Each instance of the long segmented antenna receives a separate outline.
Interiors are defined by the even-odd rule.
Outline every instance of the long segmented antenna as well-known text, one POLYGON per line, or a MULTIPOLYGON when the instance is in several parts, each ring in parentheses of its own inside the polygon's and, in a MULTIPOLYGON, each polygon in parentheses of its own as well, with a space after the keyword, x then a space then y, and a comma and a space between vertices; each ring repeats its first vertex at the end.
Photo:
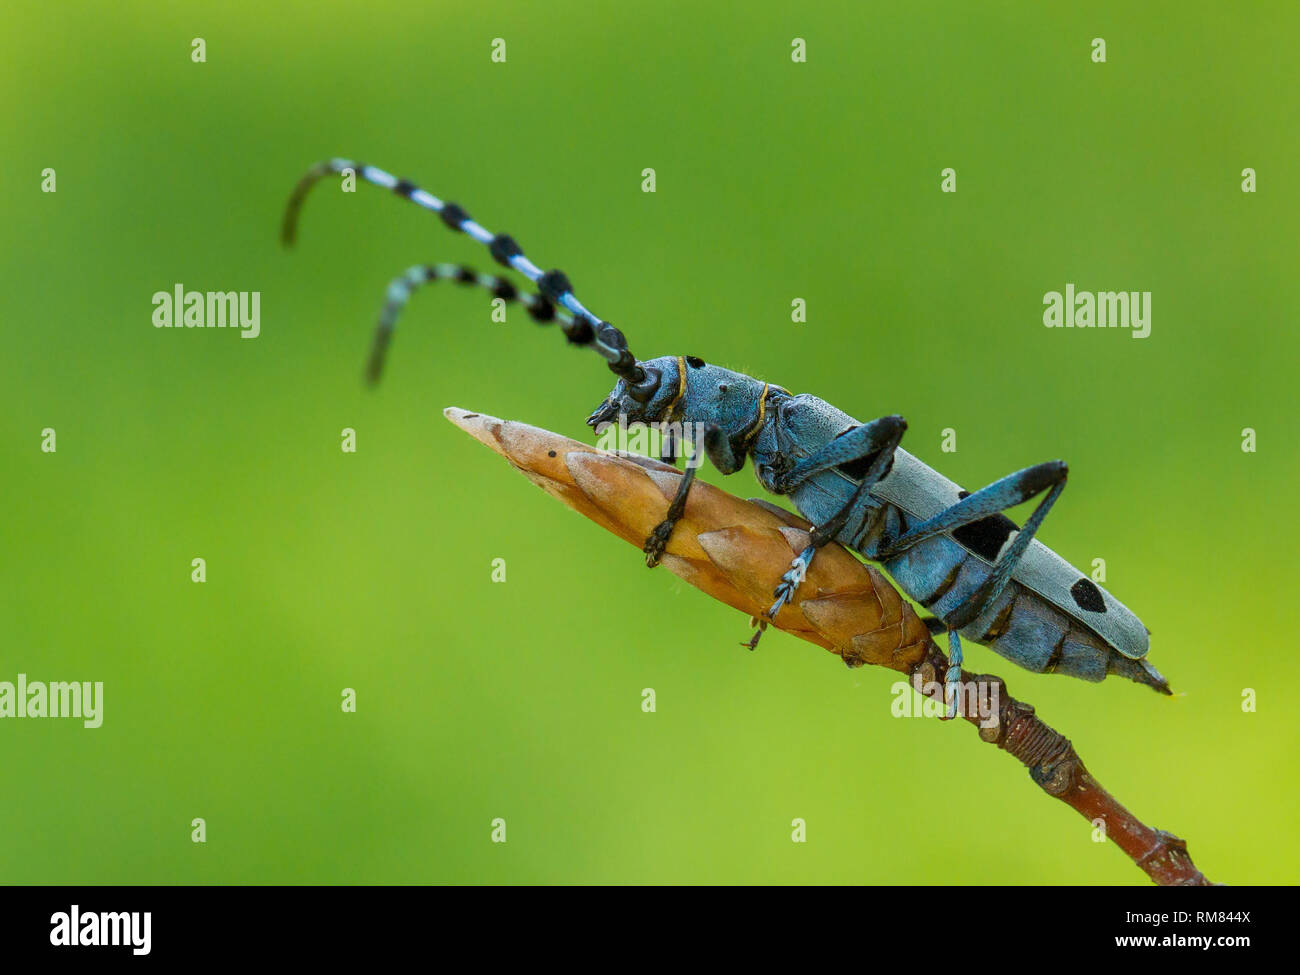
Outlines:
POLYGON ((560 270, 542 271, 525 256, 517 242, 508 235, 492 234, 472 219, 463 208, 452 202, 445 202, 413 184, 367 164, 336 158, 316 164, 300 180, 289 199, 282 226, 282 242, 291 247, 296 238, 298 215, 307 193, 324 176, 350 170, 365 181, 385 189, 439 215, 444 223, 453 230, 465 233, 487 247, 497 262, 522 274, 536 284, 542 297, 572 314, 573 319, 560 325, 569 342, 590 347, 605 359, 611 370, 632 385, 645 383, 647 375, 628 348, 624 335, 611 324, 596 317, 578 300, 566 275, 560 270))
POLYGON ((557 309, 551 301, 542 295, 519 290, 512 281, 493 275, 479 273, 465 265, 441 263, 434 265, 418 265, 410 268, 391 282, 387 292, 387 300, 379 315, 371 353, 367 368, 367 380, 372 384, 378 381, 397 318, 413 294, 420 286, 440 280, 452 280, 460 284, 482 287, 507 303, 520 302, 535 322, 544 323, 558 320, 566 331, 572 326, 572 318, 567 312, 557 309))

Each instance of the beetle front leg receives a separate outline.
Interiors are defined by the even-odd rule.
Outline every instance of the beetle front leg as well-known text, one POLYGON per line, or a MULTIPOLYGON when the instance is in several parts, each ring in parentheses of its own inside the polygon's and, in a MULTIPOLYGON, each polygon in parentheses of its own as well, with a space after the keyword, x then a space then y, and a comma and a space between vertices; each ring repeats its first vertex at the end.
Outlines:
MULTIPOLYGON (((795 486, 808 477, 831 467, 871 459, 860 483, 846 504, 824 524, 815 527, 810 534, 810 543, 793 561, 773 593, 775 601, 766 614, 767 619, 773 619, 794 596, 807 574, 817 550, 835 539, 849 522, 860 523, 875 505, 869 491, 881 478, 892 463, 893 456, 907 427, 906 421, 900 416, 886 416, 854 429, 798 463, 783 479, 783 483, 795 486)), ((757 643, 758 633, 749 648, 757 643)))
MULTIPOLYGON (((683 515, 690 488, 695 478, 701 458, 696 454, 688 458, 687 468, 664 518, 648 536, 643 546, 647 566, 652 568, 657 566, 677 522, 683 515)), ((743 453, 738 459, 727 435, 717 424, 705 424, 703 449, 712 464, 724 475, 735 473, 744 465, 743 453)))
POLYGON ((688 465, 664 519, 655 528, 647 538, 643 546, 647 567, 653 568, 658 565, 675 525, 684 512, 687 496, 696 474, 696 466, 688 465))
POLYGON ((678 456, 686 456, 679 448, 680 441, 675 431, 675 427, 669 426, 662 435, 661 442, 660 458, 661 462, 675 466, 678 456))
POLYGON ((787 471, 775 477, 774 486, 776 493, 787 494, 812 476, 834 467, 848 467, 847 473, 852 472, 852 466, 862 462, 877 452, 887 454, 886 462, 877 476, 877 481, 888 467, 888 462, 907 428, 906 420, 897 414, 883 417, 850 429, 811 454, 799 460, 787 471))

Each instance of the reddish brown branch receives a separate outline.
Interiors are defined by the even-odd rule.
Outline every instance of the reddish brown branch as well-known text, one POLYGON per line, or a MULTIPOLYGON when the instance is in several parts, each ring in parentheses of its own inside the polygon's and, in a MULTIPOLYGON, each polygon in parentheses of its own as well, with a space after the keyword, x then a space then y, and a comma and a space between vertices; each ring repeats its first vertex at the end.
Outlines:
MULTIPOLYGON (((1042 721, 1031 705, 1011 698, 1002 679, 994 675, 977 675, 962 671, 962 682, 979 687, 996 688, 997 720, 985 727, 979 713, 963 716, 977 727, 981 739, 1006 751, 1026 766, 1032 779, 1048 794, 1068 805, 1093 824, 1104 823, 1105 836, 1116 843, 1158 886, 1207 886, 1212 885, 1192 861, 1183 840, 1163 830, 1149 828, 1115 798, 1090 774, 1068 739, 1042 721)), ((942 702, 948 664, 945 654, 933 643, 912 675, 914 685, 929 686, 928 695, 942 702)))

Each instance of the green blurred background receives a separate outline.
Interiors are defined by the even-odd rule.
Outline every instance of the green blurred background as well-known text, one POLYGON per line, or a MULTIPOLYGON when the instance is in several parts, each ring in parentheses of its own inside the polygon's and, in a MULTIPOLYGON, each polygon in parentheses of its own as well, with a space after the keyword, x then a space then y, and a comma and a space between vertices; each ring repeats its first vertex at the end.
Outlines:
MULTIPOLYGON (((1146 822, 1180 834, 1212 880, 1293 883, 1300 858, 1293 618, 1296 329, 1297 5, 1115 2, 1047 13, 1037 4, 538 3, 25 4, 8 9, 2 42, 4 358, 0 678, 104 680, 105 724, 26 720, 0 722, 0 880, 11 883, 853 882, 1141 884, 1144 874, 967 727, 890 717, 891 672, 859 670, 781 633, 746 654, 747 622, 547 498, 439 415, 452 404, 577 435, 612 381, 606 369, 517 313, 494 326, 483 294, 441 285, 418 295, 401 323, 384 385, 372 393, 359 380, 374 316, 390 277, 416 261, 491 261, 428 214, 365 185, 349 196, 324 183, 308 203, 296 252, 278 248, 279 212, 301 171, 332 154, 373 162, 462 204, 490 230, 514 233, 541 266, 565 268, 587 306, 624 328, 640 356, 692 353, 825 398, 860 418, 904 413, 908 448, 970 489, 1042 459, 1068 458, 1072 479, 1041 537, 1077 566, 1106 558, 1109 588, 1153 630, 1151 658, 1183 695, 1171 701, 1116 678, 1101 685, 1025 673, 978 646, 968 653, 1073 740, 1092 771, 1146 822), (150 296, 179 282, 192 289, 261 291, 262 336, 152 328, 150 296), (1065 287, 1153 291, 1153 334, 1044 329, 1041 296, 1065 287), (808 300, 808 323, 790 323, 791 298, 808 300), (42 168, 56 168, 58 193, 39 193, 42 168), (508 843, 488 841, 493 817, 507 819, 508 843), (358 690, 358 713, 341 713, 341 688, 358 690), (791 63, 791 38, 807 39, 808 63, 791 63), (189 581, 193 557, 208 560, 207 584, 189 581), (358 430, 358 453, 340 452, 342 428, 358 430), (57 429, 57 454, 39 451, 42 428, 57 429), (192 818, 207 819, 208 843, 190 842, 192 818), (491 38, 506 38, 508 62, 490 62, 491 38), (1242 427, 1258 430, 1258 453, 1240 450, 1242 427), (642 168, 657 169, 657 194, 640 192, 642 168), (959 192, 940 193, 940 170, 952 166, 959 192), (791 843, 792 818, 808 821, 808 843, 791 843), (641 688, 657 690, 658 713, 641 712, 641 688), (1240 192, 1246 166, 1258 170, 1259 193, 1240 192), (944 427, 957 429, 958 452, 939 452, 944 427), (190 62, 191 38, 206 39, 207 63, 190 62), (508 582, 491 582, 491 559, 506 558, 508 582), (1258 713, 1242 713, 1243 688, 1258 690, 1258 713), (1108 63, 1090 61, 1095 36, 1106 38, 1108 63)), ((756 493, 747 471, 727 487, 756 493)))

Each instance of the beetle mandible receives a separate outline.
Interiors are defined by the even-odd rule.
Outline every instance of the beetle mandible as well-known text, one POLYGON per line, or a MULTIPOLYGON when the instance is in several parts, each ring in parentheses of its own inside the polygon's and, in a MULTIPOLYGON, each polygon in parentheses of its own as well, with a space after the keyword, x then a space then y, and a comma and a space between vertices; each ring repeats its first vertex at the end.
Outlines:
MULTIPOLYGON (((1063 673, 1096 683, 1112 672, 1171 694, 1167 681, 1146 659, 1150 633, 1126 606, 1034 537, 1064 488, 1068 469, 1061 460, 1031 466, 970 493, 899 447, 907 423, 897 415, 862 423, 828 403, 689 356, 637 360, 620 330, 585 309, 562 270, 543 271, 526 257, 514 238, 484 230, 464 209, 373 166, 336 158, 317 164, 299 181, 286 208, 281 235, 286 246, 293 244, 301 202, 321 177, 348 172, 438 214, 447 226, 487 246, 494 260, 536 284, 537 293, 522 292, 508 280, 453 264, 419 265, 393 280, 380 315, 367 372, 372 383, 379 376, 398 314, 418 286, 445 278, 486 288, 505 302, 519 302, 538 323, 557 322, 569 342, 598 352, 618 378, 613 389, 586 421, 597 429, 610 422, 660 424, 703 432, 694 444, 722 474, 734 474, 751 458, 756 478, 768 491, 787 496, 815 528, 807 545, 776 585, 769 620, 793 597, 818 549, 833 540, 882 565, 906 593, 934 614, 926 623, 935 632, 948 632, 952 664, 961 664, 961 638, 977 641, 1029 671, 1063 673), (1022 527, 1002 512, 1042 494, 1040 502, 1022 527)), ((647 563, 654 567, 684 507, 698 465, 690 463, 665 519, 645 541, 647 563)), ((753 650, 766 623, 744 644, 753 650)), ((673 460, 678 443, 666 440, 673 460)))

